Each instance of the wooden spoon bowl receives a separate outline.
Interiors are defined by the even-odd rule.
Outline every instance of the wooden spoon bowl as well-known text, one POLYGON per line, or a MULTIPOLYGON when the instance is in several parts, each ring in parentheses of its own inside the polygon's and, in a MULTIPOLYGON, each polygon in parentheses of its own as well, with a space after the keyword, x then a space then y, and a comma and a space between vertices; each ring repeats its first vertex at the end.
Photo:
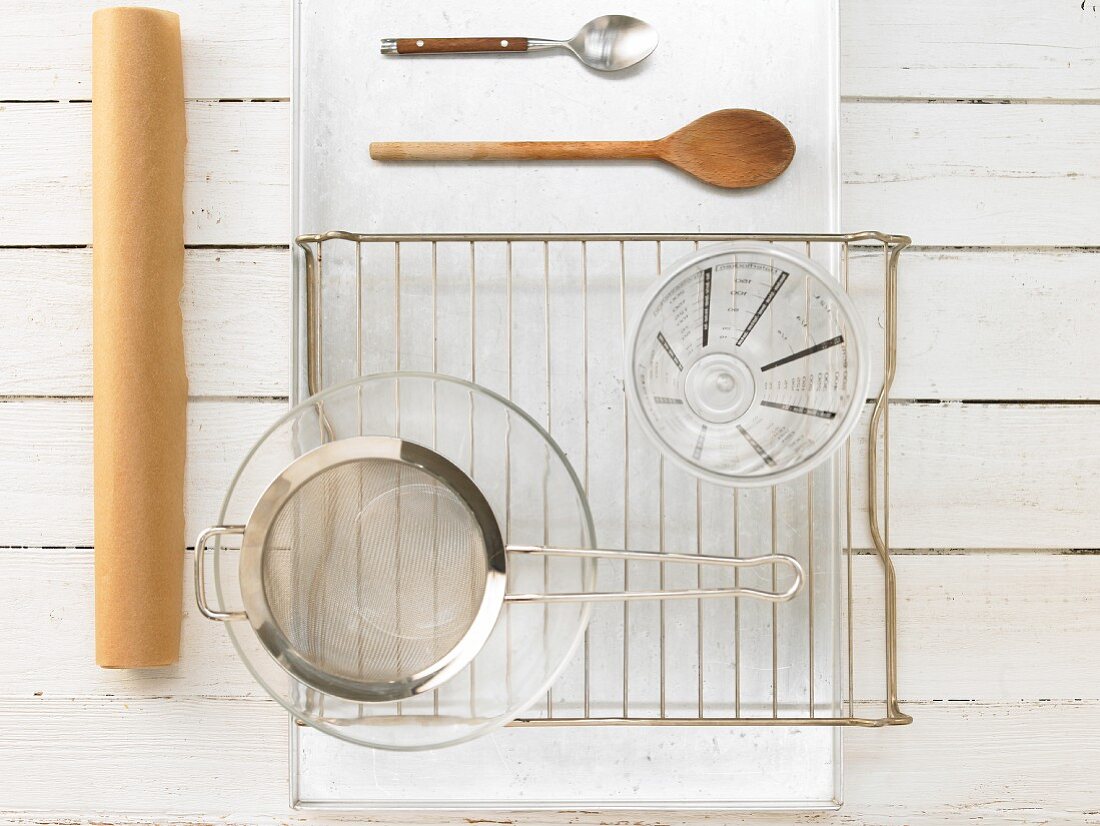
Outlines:
POLYGON ((746 109, 726 109, 707 114, 655 143, 657 147, 657 157, 706 182, 723 188, 746 188, 758 186, 774 179, 787 169, 794 157, 796 146, 793 137, 784 124, 767 113, 746 109))

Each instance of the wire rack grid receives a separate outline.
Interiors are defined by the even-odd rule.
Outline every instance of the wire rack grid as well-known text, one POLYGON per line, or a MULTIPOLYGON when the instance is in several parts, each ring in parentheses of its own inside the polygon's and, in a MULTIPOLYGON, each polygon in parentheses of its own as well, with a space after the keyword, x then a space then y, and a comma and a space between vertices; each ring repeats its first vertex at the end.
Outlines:
MULTIPOLYGON (((884 726, 910 723, 898 702, 896 578, 889 550, 889 399, 896 367, 898 260, 909 238, 876 232, 841 234, 731 234, 383 235, 334 231, 300 236, 304 301, 296 313, 296 395, 315 393, 340 380, 368 373, 412 369, 449 373, 491 386, 544 421, 578 468, 593 507, 602 546, 619 536, 624 548, 649 544, 661 552, 691 541, 699 553, 767 544, 772 552, 798 542, 809 585, 795 602, 783 605, 654 605, 598 606, 584 638, 582 653, 541 701, 513 726, 711 725, 884 726), (702 244, 746 240, 790 246, 827 265, 849 293, 866 290, 881 325, 881 387, 870 402, 865 424, 832 461, 799 480, 756 491, 721 488, 665 466, 631 424, 622 377, 622 351, 633 303, 672 260, 702 244)), ((653 583, 623 564, 616 584, 622 587, 682 587, 703 582, 679 582, 662 564, 653 583)))

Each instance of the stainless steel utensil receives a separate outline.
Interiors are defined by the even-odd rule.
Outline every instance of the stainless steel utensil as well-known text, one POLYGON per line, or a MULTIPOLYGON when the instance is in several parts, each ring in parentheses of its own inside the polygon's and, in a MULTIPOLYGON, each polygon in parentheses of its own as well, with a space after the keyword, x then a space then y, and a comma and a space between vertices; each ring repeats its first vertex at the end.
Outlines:
POLYGON ((659 38, 655 29, 640 19, 622 15, 605 15, 589 21, 572 38, 565 40, 517 37, 441 38, 386 38, 381 41, 381 54, 388 55, 442 54, 467 53, 518 53, 551 49, 565 49, 591 68, 601 71, 615 71, 627 68, 648 57, 658 45, 659 38))

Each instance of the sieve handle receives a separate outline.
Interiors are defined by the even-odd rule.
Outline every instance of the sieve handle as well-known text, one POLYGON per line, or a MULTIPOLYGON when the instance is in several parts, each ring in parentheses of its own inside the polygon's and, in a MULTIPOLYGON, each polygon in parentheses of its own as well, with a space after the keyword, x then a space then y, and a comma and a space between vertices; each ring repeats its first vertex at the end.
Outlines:
POLYGON ((225 621, 247 619, 247 614, 243 611, 222 611, 211 608, 206 599, 205 586, 205 570, 204 559, 207 546, 210 540, 216 537, 228 535, 243 535, 245 530, 244 526, 236 525, 216 526, 208 528, 201 533, 195 543, 195 567, 194 578, 196 602, 201 614, 210 620, 225 621))
POLYGON ((507 552, 544 556, 557 556, 682 563, 740 569, 768 565, 784 565, 793 573, 793 582, 784 591, 772 591, 740 586, 728 588, 707 588, 655 591, 591 592, 542 594, 507 594, 504 599, 509 602, 543 603, 564 602, 607 602, 664 599, 696 599, 726 597, 748 597, 775 603, 789 601, 798 593, 803 583, 803 568, 797 560, 786 554, 771 554, 753 557, 736 558, 697 554, 685 554, 644 551, 621 551, 597 549, 573 549, 530 546, 507 546, 507 552))

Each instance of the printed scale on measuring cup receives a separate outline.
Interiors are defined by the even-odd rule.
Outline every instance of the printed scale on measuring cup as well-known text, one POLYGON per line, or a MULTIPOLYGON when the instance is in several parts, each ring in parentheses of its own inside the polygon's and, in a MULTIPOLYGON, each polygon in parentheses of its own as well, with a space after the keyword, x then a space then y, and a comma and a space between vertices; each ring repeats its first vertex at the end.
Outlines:
POLYGON ((706 247, 674 265, 648 295, 628 348, 631 399, 648 434, 670 458, 706 479, 734 485, 773 484, 808 471, 841 445, 857 421, 869 377, 862 329, 849 298, 824 268, 804 255, 768 244, 736 243, 706 247))

